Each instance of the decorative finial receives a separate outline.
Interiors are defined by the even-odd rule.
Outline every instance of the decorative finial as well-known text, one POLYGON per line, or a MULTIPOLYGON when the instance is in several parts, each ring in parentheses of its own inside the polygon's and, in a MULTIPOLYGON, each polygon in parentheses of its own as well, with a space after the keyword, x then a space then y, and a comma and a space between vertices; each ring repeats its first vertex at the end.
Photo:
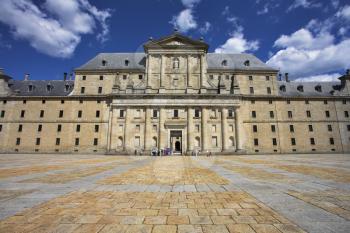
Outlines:
POLYGON ((153 39, 152 35, 150 38, 149 36, 149 40, 152 41, 153 39))
POLYGON ((178 33, 178 28, 176 27, 174 27, 174 32, 177 33, 178 33))
POLYGON ((200 41, 204 41, 204 39, 202 35, 200 38, 200 41))

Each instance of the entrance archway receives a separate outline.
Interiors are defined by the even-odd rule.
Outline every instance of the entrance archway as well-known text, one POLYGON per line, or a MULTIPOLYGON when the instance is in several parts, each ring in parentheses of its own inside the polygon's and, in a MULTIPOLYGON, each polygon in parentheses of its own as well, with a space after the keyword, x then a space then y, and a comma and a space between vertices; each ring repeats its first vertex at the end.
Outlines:
POLYGON ((175 152, 181 152, 181 145, 180 141, 176 141, 175 144, 175 152))

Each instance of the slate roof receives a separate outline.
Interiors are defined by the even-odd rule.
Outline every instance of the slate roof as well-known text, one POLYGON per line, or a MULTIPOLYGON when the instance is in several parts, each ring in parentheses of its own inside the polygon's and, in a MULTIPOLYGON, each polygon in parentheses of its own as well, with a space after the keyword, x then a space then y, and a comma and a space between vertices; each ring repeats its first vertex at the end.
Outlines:
MULTIPOLYGON (((101 53, 76 70, 93 70, 116 69, 138 69, 145 70, 146 57, 145 53, 101 53), (125 62, 128 59, 128 64, 126 67, 125 62), (103 61, 105 61, 105 65, 103 67, 103 61)), ((234 69, 243 70, 262 70, 277 71, 272 68, 268 66, 263 62, 253 55, 249 54, 228 54, 208 53, 207 56, 208 69, 213 69, 230 70, 234 69), (250 65, 245 67, 244 62, 249 61, 250 65), (226 60, 227 65, 223 67, 222 62, 226 60)))
POLYGON ((65 81, 61 80, 26 80, 28 81, 20 80, 9 80, 9 86, 12 91, 13 95, 20 96, 68 96, 71 92, 73 89, 74 85, 74 81, 70 80, 65 81), (32 85, 32 91, 30 91, 29 86, 32 85), (49 91, 47 90, 48 86, 50 86, 51 90, 49 91), (66 90, 66 85, 68 85, 68 90, 66 90))
POLYGON ((298 97, 305 96, 316 97, 321 96, 319 97, 326 96, 332 96, 334 92, 339 91, 340 89, 340 82, 294 82, 278 81, 279 94, 282 96, 298 97), (321 87, 318 92, 316 89, 317 86, 321 87), (284 86, 286 91, 282 91, 282 86, 284 86), (297 87, 302 87, 303 91, 299 88, 300 90, 299 91, 297 87))

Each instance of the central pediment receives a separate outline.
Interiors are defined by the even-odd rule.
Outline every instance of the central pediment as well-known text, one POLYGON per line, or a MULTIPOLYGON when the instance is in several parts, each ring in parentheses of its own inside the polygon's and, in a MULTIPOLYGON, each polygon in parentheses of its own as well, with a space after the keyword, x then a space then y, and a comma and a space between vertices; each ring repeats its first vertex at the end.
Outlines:
POLYGON ((144 44, 144 48, 146 52, 150 49, 160 49, 158 50, 165 49, 190 49, 203 50, 207 52, 209 46, 202 39, 198 40, 193 39, 189 37, 183 35, 177 32, 175 32, 175 33, 157 40, 150 39, 147 43, 144 44))

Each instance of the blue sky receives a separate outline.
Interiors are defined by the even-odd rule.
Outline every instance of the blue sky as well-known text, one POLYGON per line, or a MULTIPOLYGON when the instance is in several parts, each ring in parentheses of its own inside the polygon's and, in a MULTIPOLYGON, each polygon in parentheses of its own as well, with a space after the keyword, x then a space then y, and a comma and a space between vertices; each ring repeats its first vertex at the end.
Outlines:
POLYGON ((252 53, 272 66, 290 74, 293 79, 326 81, 333 80, 350 67, 350 2, 345 0, 175 0, 130 0, 126 1, 110 0, 1 0, 0 17, 0 67, 4 68, 6 73, 17 79, 22 79, 25 73, 30 73, 32 79, 61 79, 63 72, 69 72, 83 64, 100 52, 131 52, 142 51, 142 45, 149 37, 158 38, 172 33, 174 27, 178 28, 182 33, 194 38, 203 37, 210 46, 210 52, 235 53, 252 53))

